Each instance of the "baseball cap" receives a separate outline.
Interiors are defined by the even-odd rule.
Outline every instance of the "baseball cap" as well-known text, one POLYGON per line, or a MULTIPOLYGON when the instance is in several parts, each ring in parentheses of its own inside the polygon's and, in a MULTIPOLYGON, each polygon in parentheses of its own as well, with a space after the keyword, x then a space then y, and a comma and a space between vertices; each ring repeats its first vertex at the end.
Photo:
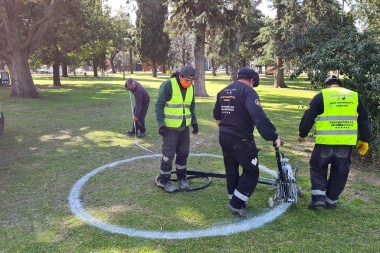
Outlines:
POLYGON ((337 84, 341 86, 343 86, 343 84, 341 80, 337 77, 337 76, 333 75, 329 77, 325 80, 324 85, 327 86, 325 85, 337 84))
POLYGON ((245 68, 240 69, 238 72, 238 79, 251 79, 253 78, 255 80, 254 85, 254 87, 257 87, 259 84, 259 77, 258 73, 253 70, 253 69, 245 67, 245 68))
POLYGON ((184 77, 190 77, 188 76, 194 77, 195 75, 195 70, 192 66, 188 65, 183 67, 182 67, 180 71, 180 74, 184 77))

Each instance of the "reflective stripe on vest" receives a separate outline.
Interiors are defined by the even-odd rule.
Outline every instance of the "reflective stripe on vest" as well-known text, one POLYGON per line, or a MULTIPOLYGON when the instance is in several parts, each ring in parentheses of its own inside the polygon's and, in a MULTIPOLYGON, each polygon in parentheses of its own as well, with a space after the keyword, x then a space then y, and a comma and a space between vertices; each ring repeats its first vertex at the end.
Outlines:
POLYGON ((357 139, 357 121, 358 93, 339 87, 323 89, 322 91, 324 106, 324 113, 317 117, 316 126, 316 144, 339 145, 356 145, 357 139))
POLYGON ((185 117, 186 121, 186 126, 189 126, 191 122, 191 114, 190 109, 191 103, 193 99, 193 86, 191 85, 186 91, 185 99, 184 100, 178 83, 176 78, 171 78, 172 92, 172 99, 165 104, 164 113, 164 122, 167 127, 180 127, 185 117))

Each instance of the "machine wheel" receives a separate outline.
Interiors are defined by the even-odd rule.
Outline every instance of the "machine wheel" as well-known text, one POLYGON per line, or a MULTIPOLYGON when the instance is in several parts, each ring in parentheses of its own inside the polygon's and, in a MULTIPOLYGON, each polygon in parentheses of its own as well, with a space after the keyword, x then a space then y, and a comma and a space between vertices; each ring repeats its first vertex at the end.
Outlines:
POLYGON ((297 195, 298 197, 302 197, 303 192, 301 188, 302 187, 297 187, 297 195))
POLYGON ((285 200, 286 196, 285 197, 286 193, 285 195, 286 192, 285 185, 280 179, 277 179, 276 185, 276 189, 274 201, 277 202, 281 202, 285 200))
POLYGON ((290 182, 292 183, 289 183, 289 196, 288 201, 291 202, 297 203, 298 201, 298 190, 296 184, 294 182, 290 182))
POLYGON ((269 197, 268 202, 268 204, 269 208, 273 208, 274 206, 274 201, 272 197, 269 197))

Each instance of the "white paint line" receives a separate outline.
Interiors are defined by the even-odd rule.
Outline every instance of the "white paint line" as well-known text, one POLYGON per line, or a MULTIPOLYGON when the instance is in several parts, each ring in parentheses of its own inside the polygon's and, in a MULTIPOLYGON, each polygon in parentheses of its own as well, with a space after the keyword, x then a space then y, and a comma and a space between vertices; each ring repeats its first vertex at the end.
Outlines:
MULTIPOLYGON (((70 192, 68 199, 71 210, 79 219, 88 224, 113 233, 122 234, 134 237, 139 237, 157 239, 183 239, 205 237, 229 235, 232 234, 246 231, 260 227, 272 221, 281 215, 290 207, 291 203, 284 203, 279 205, 267 212, 258 216, 246 219, 233 223, 220 226, 216 226, 205 229, 195 230, 190 230, 174 231, 170 232, 166 231, 154 231, 133 229, 114 225, 104 222, 92 216, 84 209, 80 200, 81 189, 90 178, 105 169, 113 167, 122 163, 125 163, 140 159, 151 158, 161 156, 160 154, 153 155, 139 156, 115 162, 99 167, 86 175, 76 182, 70 192)), ((203 153, 205 154, 191 154, 188 156, 205 156, 219 158, 223 157, 219 155, 209 154, 203 153)), ((260 166, 260 169, 276 177, 277 177, 277 173, 270 170, 264 166, 260 166)))

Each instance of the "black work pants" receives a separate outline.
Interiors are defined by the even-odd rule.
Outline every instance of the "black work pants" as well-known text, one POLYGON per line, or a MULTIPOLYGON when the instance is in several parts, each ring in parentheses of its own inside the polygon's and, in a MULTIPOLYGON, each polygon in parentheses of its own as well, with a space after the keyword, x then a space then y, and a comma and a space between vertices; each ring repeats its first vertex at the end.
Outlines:
POLYGON ((231 195, 230 203, 234 208, 238 208, 240 209, 252 194, 256 187, 258 182, 259 174, 258 151, 253 140, 242 139, 233 135, 223 133, 219 133, 219 142, 222 149, 226 174, 227 186, 227 191, 230 197, 231 195), (239 175, 239 164, 243 170, 241 175, 239 175))
POLYGON ((311 191, 313 201, 326 201, 331 204, 336 203, 340 195, 344 190, 348 177, 351 160, 352 146, 346 145, 329 145, 315 144, 310 160, 310 169, 311 191), (330 164, 330 174, 328 177, 328 167, 330 164))
MULTIPOLYGON (((147 114, 149 106, 149 102, 148 104, 142 105, 138 120, 138 122, 133 122, 132 128, 136 134, 139 130, 141 134, 146 132, 145 122, 145 118, 147 114)), ((133 112, 135 116, 135 111, 136 107, 134 107, 133 112)))
POLYGON ((175 156, 176 157, 175 164, 176 168, 177 180, 186 179, 187 173, 187 159, 189 155, 190 141, 189 127, 188 126, 181 130, 169 128, 166 136, 163 136, 162 153, 159 181, 164 185, 170 180, 171 176, 172 164, 175 156))

